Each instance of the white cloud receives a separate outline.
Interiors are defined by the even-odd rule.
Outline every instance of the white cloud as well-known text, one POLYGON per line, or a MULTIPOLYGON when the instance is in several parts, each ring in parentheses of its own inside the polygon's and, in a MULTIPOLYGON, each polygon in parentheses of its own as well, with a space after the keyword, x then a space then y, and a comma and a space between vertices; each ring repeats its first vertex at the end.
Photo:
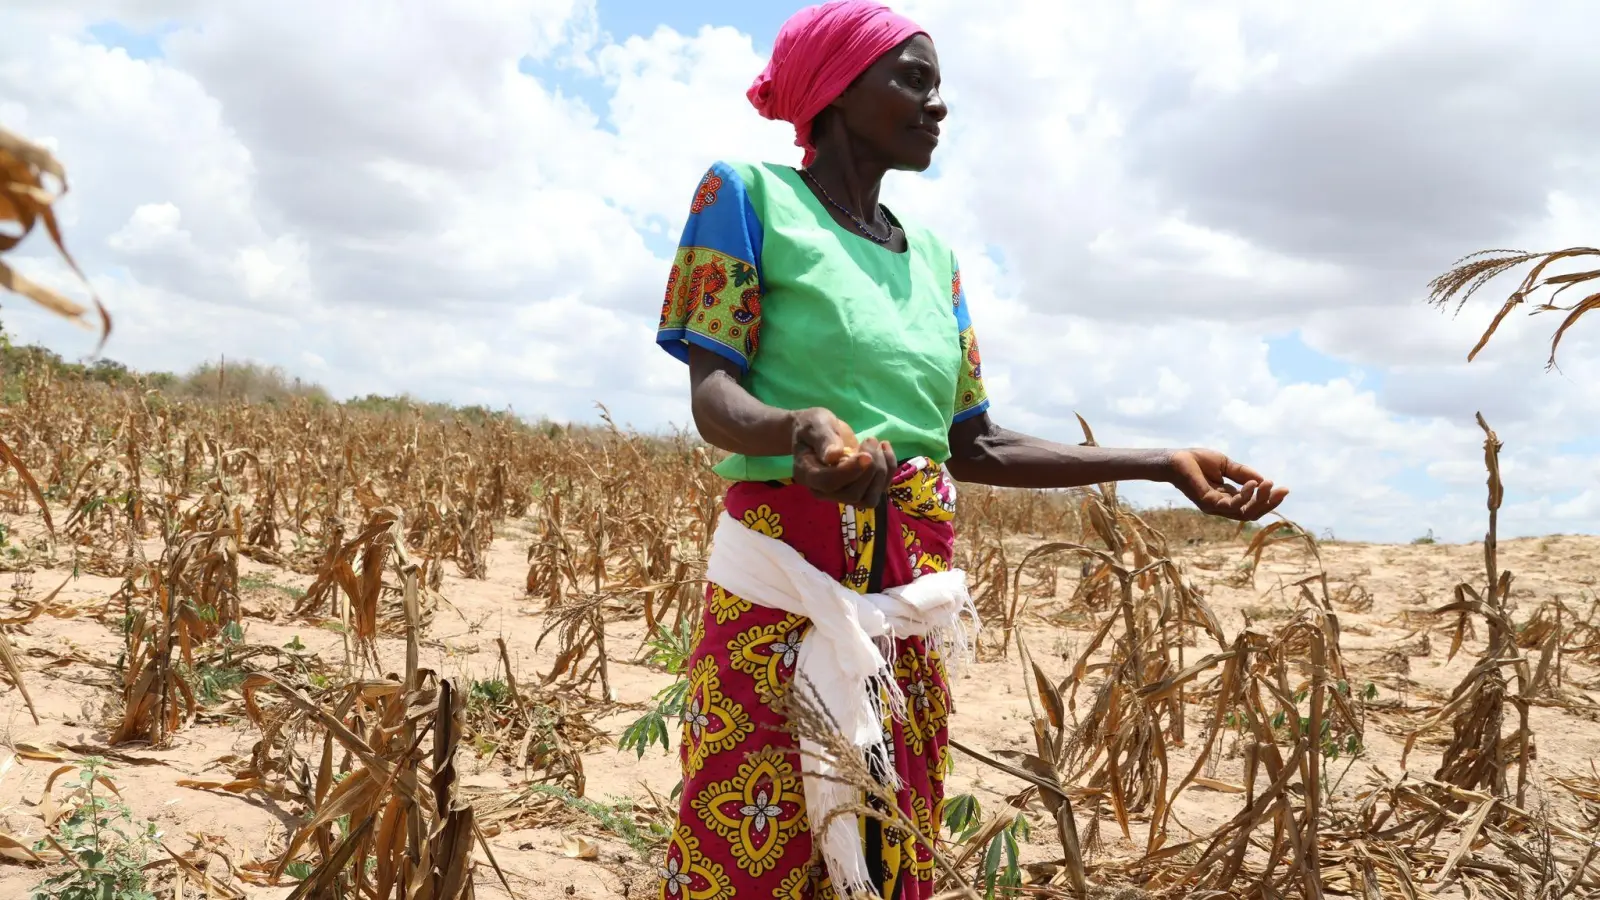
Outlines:
POLYGON ((111 249, 129 255, 147 254, 165 249, 178 249, 185 253, 193 252, 193 238, 191 233, 181 227, 182 214, 176 205, 169 202, 142 204, 136 208, 125 225, 109 236, 108 243, 111 249))
MULTIPOLYGON (((1595 461, 1559 450, 1600 422, 1595 332, 1580 325, 1563 344, 1563 374, 1541 370, 1554 316, 1513 316, 1478 363, 1463 358, 1510 285, 1497 283, 1456 319, 1422 305, 1427 280, 1463 253, 1489 246, 1551 247, 1595 240, 1599 159, 1581 126, 1600 106, 1591 90, 1597 64, 1581 45, 1596 16, 1581 2, 1550 3, 1535 21, 1512 2, 1310 5, 1247 0, 1198 6, 1169 0, 1071 5, 1025 0, 984 10, 955 0, 904 0, 939 44, 952 112, 934 176, 891 176, 886 199, 898 210, 934 224, 956 248, 980 333, 996 416, 1008 424, 1074 443, 1080 411, 1106 444, 1219 446, 1295 490, 1287 515, 1344 537, 1474 539, 1482 529, 1481 437, 1471 415, 1481 409, 1508 441, 1506 533, 1600 528, 1595 461), (1294 333, 1319 353, 1368 369, 1372 377, 1295 381, 1269 367, 1267 339, 1294 333)), ((712 24, 687 35, 664 28, 614 41, 600 34, 591 0, 473 0, 465 3, 151 0, 62 4, 25 0, 0 13, 0 121, 58 149, 74 180, 63 209, 70 243, 118 319, 109 354, 138 367, 180 369, 216 355, 254 358, 315 377, 338 395, 400 391, 565 418, 590 418, 596 400, 639 427, 688 420, 683 368, 650 345, 670 245, 698 175, 713 158, 798 160, 789 126, 759 119, 743 97, 771 38, 712 24), (141 27, 177 22, 157 60, 95 45, 84 27, 110 17, 141 27)), ((73 354, 87 339, 26 311, 7 312, 7 329, 73 354)), ((1164 487, 1132 486, 1138 499, 1176 500, 1164 487)), ((29 271, 62 277, 41 252, 29 271)))

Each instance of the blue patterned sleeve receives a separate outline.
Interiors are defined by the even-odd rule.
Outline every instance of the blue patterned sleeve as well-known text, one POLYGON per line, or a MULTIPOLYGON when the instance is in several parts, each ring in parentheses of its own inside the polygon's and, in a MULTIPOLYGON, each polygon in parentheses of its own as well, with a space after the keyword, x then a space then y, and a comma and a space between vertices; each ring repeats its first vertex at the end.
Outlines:
POLYGON ((687 362, 690 345, 702 347, 737 363, 742 373, 748 371, 759 346, 762 285, 759 267, 763 232, 743 178, 726 162, 717 162, 704 175, 694 195, 667 282, 656 343, 680 361, 687 362))
POLYGON ((951 293, 959 339, 961 359, 954 405, 954 422, 959 422, 983 414, 989 407, 990 403, 983 380, 980 355, 977 338, 971 320, 968 302, 962 286, 959 264, 952 255, 952 282, 951 293))

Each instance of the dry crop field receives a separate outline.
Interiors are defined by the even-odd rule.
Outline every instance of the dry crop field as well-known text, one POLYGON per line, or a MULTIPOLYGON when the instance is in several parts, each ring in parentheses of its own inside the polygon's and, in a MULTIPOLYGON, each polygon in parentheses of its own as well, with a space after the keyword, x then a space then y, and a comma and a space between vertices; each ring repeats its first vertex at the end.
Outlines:
MULTIPOLYGON (((481 897, 650 896, 674 790, 681 663, 704 590, 698 579, 720 493, 706 450, 690 442, 627 433, 346 412, 337 406, 183 403, 40 370, 14 378, 0 422, 10 468, 0 490, 4 681, 0 761, 0 896, 20 896, 50 875, 70 876, 91 801, 130 816, 106 845, 145 866, 150 888, 184 897, 455 897, 468 880, 481 897)), ((1484 547, 1324 545, 1284 522, 1242 536, 1229 524, 1168 510, 1137 514, 1103 488, 1067 494, 964 491, 959 563, 970 571, 985 625, 978 662, 953 684, 955 757, 940 854, 953 888, 1019 885, 1032 894, 1131 888, 1166 894, 1552 897, 1600 886, 1592 842, 1600 806, 1600 612, 1594 599, 1598 539, 1551 538, 1484 547)))
MULTIPOLYGON (((255 405, 179 399, 40 366, 9 373, 0 391, 0 819, 0 897, 226 898, 653 897, 674 795, 684 659, 701 604, 700 576, 721 494, 707 450, 685 438, 529 425, 500 417, 365 413, 313 401, 255 405)), ((952 767, 938 845, 925 848, 953 896, 1550 898, 1600 895, 1600 610, 1594 597, 1600 539, 1568 537, 1496 542, 1499 438, 1485 430, 1486 541, 1472 546, 1321 544, 1288 521, 1246 531, 1186 513, 1131 510, 1110 486, 1067 493, 964 490, 957 563, 969 572, 985 625, 976 663, 952 682, 952 767)), ((31 188, 0 195, 0 220, 53 228, 47 195, 31 188)), ((38 175, 0 139, 1 188, 38 175)), ((24 292, 70 317, 88 310, 24 283, 24 292)), ((816 710, 791 691, 795 727, 816 731, 816 710)), ((1439 286, 1445 300, 1477 276, 1439 286)))

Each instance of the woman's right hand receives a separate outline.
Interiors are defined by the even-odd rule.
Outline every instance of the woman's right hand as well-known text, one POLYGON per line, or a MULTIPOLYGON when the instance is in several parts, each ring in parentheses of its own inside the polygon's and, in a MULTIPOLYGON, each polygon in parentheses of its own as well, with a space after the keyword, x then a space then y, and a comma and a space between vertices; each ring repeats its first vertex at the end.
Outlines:
POLYGON ((891 444, 872 438, 860 442, 850 427, 831 412, 823 408, 812 408, 796 412, 793 417, 794 481, 808 488, 819 499, 848 504, 861 508, 876 506, 887 489, 898 465, 891 444))

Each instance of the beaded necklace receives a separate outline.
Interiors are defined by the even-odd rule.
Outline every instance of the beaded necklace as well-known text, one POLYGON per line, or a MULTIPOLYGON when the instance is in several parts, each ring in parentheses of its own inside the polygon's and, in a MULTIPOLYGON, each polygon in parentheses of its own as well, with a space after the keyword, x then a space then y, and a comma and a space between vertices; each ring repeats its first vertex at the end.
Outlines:
MULTIPOLYGON (((800 173, 813 185, 828 203, 852 220, 863 235, 881 245, 887 245, 893 236, 894 227, 891 220, 888 236, 881 237, 871 231, 863 220, 858 216, 833 199, 809 170, 801 169, 800 173)), ((887 212, 880 203, 879 210, 885 213, 887 219, 887 212)))

